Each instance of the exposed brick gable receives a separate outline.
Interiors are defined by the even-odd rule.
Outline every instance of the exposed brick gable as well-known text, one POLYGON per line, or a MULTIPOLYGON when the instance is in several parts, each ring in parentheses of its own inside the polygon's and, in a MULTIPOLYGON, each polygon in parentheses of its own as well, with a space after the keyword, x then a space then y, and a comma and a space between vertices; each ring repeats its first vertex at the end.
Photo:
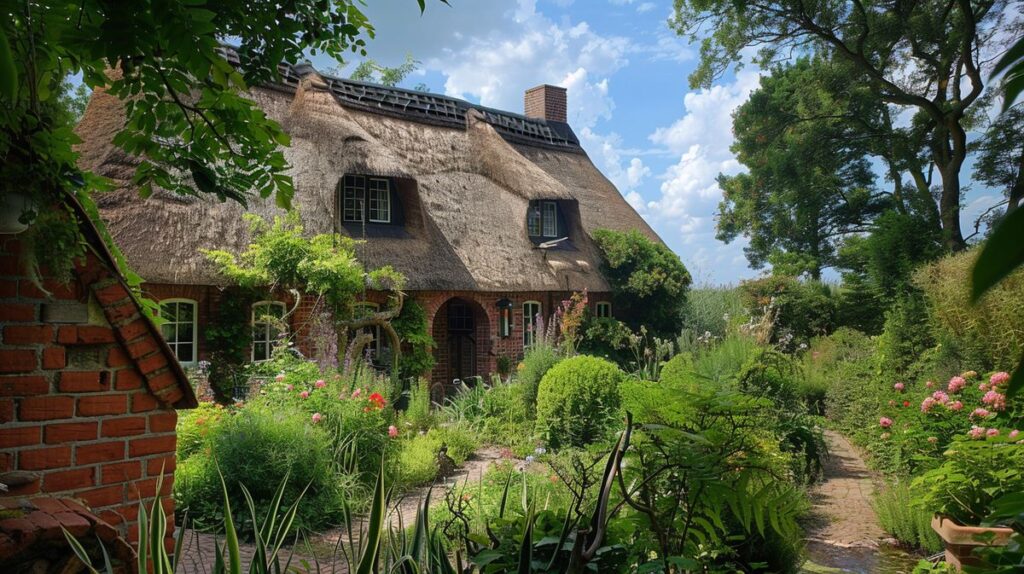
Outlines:
POLYGON ((170 493, 174 471, 176 409, 196 404, 190 385, 158 331, 129 292, 91 226, 83 222, 83 233, 93 247, 76 265, 71 283, 64 286, 44 277, 41 291, 24 273, 19 263, 23 244, 15 237, 0 235, 0 361, 0 480, 10 486, 0 501, 56 495, 79 499, 101 518, 134 539, 138 499, 153 498, 157 479, 163 474, 165 496, 170 493))

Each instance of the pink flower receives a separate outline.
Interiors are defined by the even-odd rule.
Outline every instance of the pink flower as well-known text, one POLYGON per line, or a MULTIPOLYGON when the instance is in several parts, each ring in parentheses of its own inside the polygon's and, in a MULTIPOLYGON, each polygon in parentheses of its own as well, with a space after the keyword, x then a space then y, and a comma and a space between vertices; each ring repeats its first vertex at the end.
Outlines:
POLYGON ((326 386, 326 382, 322 379, 315 381, 315 387, 318 388, 323 388, 326 386))
POLYGON ((1012 439, 1016 438, 1019 435, 1020 431, 1016 429, 1013 429, 1008 435, 1009 438, 1012 439))
POLYGON ((941 404, 945 404, 948 402, 949 398, 948 394, 944 391, 938 390, 933 393, 932 396, 937 402, 941 404))
POLYGON ((890 428, 893 424, 893 420, 887 417, 884 417, 880 418, 879 423, 882 428, 890 428))
POLYGON ((997 411, 1005 410, 1006 404, 1006 396, 994 390, 990 390, 982 397, 982 402, 997 411))
POLYGON ((304 390, 300 393, 300 397, 303 399, 308 399, 309 395, 310 395, 309 392, 304 390))
POLYGON ((899 392, 903 392, 905 388, 905 387, 904 383, 900 382, 898 382, 894 384, 894 389, 899 392))
POLYGON ((1005 372, 996 372, 990 377, 989 382, 994 386, 1001 385, 1009 381, 1010 377, 1009 373, 1005 372))
POLYGON ((361 394, 361 390, 360 388, 356 388, 352 393, 352 398, 356 398, 360 396, 361 394))
POLYGON ((932 388, 936 385, 935 384, 933 381, 927 381, 925 385, 927 389, 928 388, 932 388))
POLYGON ((998 428, 991 428, 987 430, 986 435, 989 437, 994 437, 999 436, 1000 432, 998 428))
POLYGON ((971 418, 977 417, 982 418, 988 417, 991 413, 989 411, 983 408, 975 408, 970 415, 971 418))
POLYGON ((393 425, 392 425, 388 427, 388 436, 392 438, 394 438, 398 436, 399 432, 397 428, 393 425))
POLYGON ((956 393, 960 391, 966 387, 967 383, 966 379, 960 376, 956 376, 951 378, 948 384, 947 390, 951 393, 956 393))
POLYGON ((286 390, 289 391, 289 392, 294 390, 294 386, 293 384, 289 384, 286 386, 286 390))
POLYGON ((938 402, 932 397, 926 397, 921 404, 921 411, 926 413, 930 411, 938 402))
POLYGON ((989 384, 983 382, 979 384, 978 389, 983 392, 987 392, 989 389, 989 384))
POLYGON ((279 382, 283 381, 285 379, 285 375, 283 373, 279 373, 275 378, 276 381, 279 382))
POLYGON ((948 404, 948 408, 953 411, 958 411, 962 410, 963 406, 963 404, 961 401, 957 400, 958 401, 952 401, 954 402, 948 404))
POLYGON ((971 438, 977 440, 983 438, 986 430, 984 427, 979 427, 975 425, 971 429, 968 433, 971 438))
POLYGON ((938 438, 934 436, 930 436, 932 437, 928 437, 927 441, 932 444, 936 444, 938 442, 938 438))
POLYGON ((322 416, 318 411, 317 413, 313 413, 311 418, 313 424, 316 424, 320 422, 322 418, 322 416))

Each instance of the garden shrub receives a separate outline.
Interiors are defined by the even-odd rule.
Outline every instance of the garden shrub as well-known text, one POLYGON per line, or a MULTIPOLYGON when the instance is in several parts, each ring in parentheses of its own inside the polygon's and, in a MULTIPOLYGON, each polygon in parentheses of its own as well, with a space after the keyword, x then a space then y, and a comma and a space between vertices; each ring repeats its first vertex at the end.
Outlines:
POLYGON ((577 356, 560 362, 549 370, 540 383, 537 398, 537 423, 553 449, 564 445, 582 447, 603 437, 612 423, 617 419, 620 401, 619 386, 626 376, 615 364, 600 358, 585 356, 577 356))
POLYGON ((688 354, 681 353, 676 355, 666 362, 662 368, 660 374, 659 382, 666 385, 691 391, 695 391, 700 384, 694 374, 692 357, 688 354))
POLYGON ((547 345, 535 345, 534 347, 527 349, 518 370, 517 379, 523 386, 525 404, 530 417, 534 417, 536 412, 537 394, 540 383, 545 374, 563 358, 555 347, 547 345))
POLYGON ((734 383, 737 375, 750 358, 757 352, 758 346, 752 338, 744 335, 734 333, 719 342, 703 348, 695 356, 693 362, 693 372, 701 380, 718 387, 734 383))
POLYGON ((675 335, 678 331, 680 317, 691 281, 691 276, 677 255, 664 244, 653 241, 636 230, 622 232, 605 229, 599 229, 592 232, 592 236, 603 256, 603 272, 612 289, 616 313, 622 317, 629 317, 632 328, 637 329, 643 324, 656 336, 664 338, 675 335))
POLYGON ((412 487, 431 483, 436 479, 439 468, 438 463, 438 456, 442 447, 447 447, 447 455, 460 467, 479 445, 475 435, 468 427, 460 425, 452 425, 447 427, 432 429, 425 433, 418 433, 402 440, 397 462, 398 486, 404 488, 412 487))
POLYGON ((836 328, 836 302, 829 287, 823 283, 812 281, 802 281, 794 277, 772 275, 758 279, 743 281, 739 288, 746 307, 753 316, 761 315, 765 308, 771 307, 776 314, 774 334, 771 342, 779 343, 787 351, 807 343, 814 337, 828 334, 836 328))
POLYGON ((935 553, 943 549, 941 540, 931 527, 932 512, 915 507, 912 503, 913 497, 907 482, 901 481, 889 485, 877 495, 874 501, 874 507, 882 528, 902 544, 912 548, 919 548, 929 553, 935 553))
POLYGON ((883 331, 879 338, 876 355, 878 371, 887 382, 892 383, 920 377, 921 364, 920 360, 923 354, 935 345, 935 340, 929 327, 929 318, 927 309, 920 293, 912 291, 903 297, 887 312, 883 331))
POLYGON ((294 528, 319 529, 336 523, 341 518, 347 487, 345 477, 338 475, 334 466, 332 437, 325 430, 310 424, 305 414, 288 407, 273 409, 248 406, 232 416, 223 419, 209 438, 210 456, 192 456, 179 464, 174 485, 174 494, 180 512, 187 511, 199 528, 218 527, 222 521, 223 503, 218 467, 223 475, 232 509, 238 513, 240 530, 251 531, 245 498, 240 487, 243 483, 250 490, 259 516, 265 514, 283 477, 289 477, 283 504, 290 504, 308 484, 294 528))
POLYGON ((399 315, 390 322, 403 344, 403 351, 399 359, 399 378, 403 380, 411 378, 417 378, 426 374, 434 367, 435 361, 432 351, 436 345, 430 333, 428 321, 423 307, 416 301, 406 298, 399 315))
POLYGON ((432 406, 430 388, 430 382, 425 379, 420 379, 410 386, 408 393, 408 399, 407 406, 401 417, 402 429, 416 431, 426 431, 435 423, 435 417, 432 411, 432 406))
POLYGON ((977 256, 977 249, 972 251, 949 256, 919 269, 914 277, 914 283, 923 293, 930 325, 937 340, 960 360, 962 367, 968 365, 977 370, 1003 369, 1019 360, 1021 350, 1024 346, 1024 269, 1013 273, 987 292, 977 305, 970 304, 971 271, 977 256))
POLYGON ((177 442, 177 462, 181 463, 197 453, 201 453, 208 448, 210 437, 216 433, 217 428, 225 414, 225 407, 211 402, 200 402, 195 409, 180 411, 176 428, 177 442))
POLYGON ((614 362, 622 368, 626 368, 633 358, 628 349, 632 333, 626 324, 614 318, 599 318, 588 315, 583 327, 583 335, 577 350, 580 354, 602 357, 614 362))

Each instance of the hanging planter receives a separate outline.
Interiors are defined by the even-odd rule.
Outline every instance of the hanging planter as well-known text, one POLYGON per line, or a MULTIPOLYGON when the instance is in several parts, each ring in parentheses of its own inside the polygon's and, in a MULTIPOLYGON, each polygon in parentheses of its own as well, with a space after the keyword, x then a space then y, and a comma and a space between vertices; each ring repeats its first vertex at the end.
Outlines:
POLYGON ((0 234, 15 234, 23 232, 28 228, 27 224, 20 221, 21 216, 26 212, 31 210, 32 202, 28 196, 16 193, 7 193, 0 196, 0 234))
POLYGON ((971 526, 960 525, 950 518, 938 515, 932 517, 931 526, 942 540, 945 548, 945 561, 959 570, 964 565, 977 565, 979 560, 971 554, 975 548, 986 546, 1006 546, 1013 533, 1012 528, 971 526))

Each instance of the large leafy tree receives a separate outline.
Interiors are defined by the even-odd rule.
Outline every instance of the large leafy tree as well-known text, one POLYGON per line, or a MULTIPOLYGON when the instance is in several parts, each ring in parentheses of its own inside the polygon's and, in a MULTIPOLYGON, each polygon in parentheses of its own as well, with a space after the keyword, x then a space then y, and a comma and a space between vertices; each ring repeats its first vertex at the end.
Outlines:
POLYGON ((1002 191, 1006 197, 1005 215, 1013 212, 1024 199, 1024 138, 1020 137, 1024 129, 1024 103, 1010 108, 990 122, 983 137, 974 144, 978 154, 974 164, 974 177, 989 186, 1002 191))
POLYGON ((941 178, 941 191, 938 204, 945 246, 956 251, 966 246, 960 224, 961 170, 968 153, 967 130, 985 86, 982 70, 986 56, 999 54, 998 38, 1005 38, 1005 31, 1021 28, 1021 16, 1013 0, 928 0, 910 3, 880 0, 756 0, 737 2, 730 0, 675 0, 675 12, 669 23, 680 33, 701 41, 701 62, 689 79, 694 86, 709 86, 718 75, 756 49, 755 63, 765 68, 795 52, 819 55, 846 62, 850 67, 849 88, 862 88, 891 109, 890 116, 904 110, 914 111, 914 124, 932 164, 941 178))
POLYGON ((864 117, 871 102, 848 95, 841 66, 803 58, 791 65, 778 67, 734 114, 733 130, 737 140, 731 149, 749 172, 733 176, 719 176, 719 183, 724 192, 718 215, 718 238, 727 242, 742 234, 751 239, 745 253, 753 267, 760 267, 769 261, 778 272, 791 275, 806 274, 819 280, 823 268, 834 266, 839 245, 851 233, 866 231, 873 217, 892 203, 887 193, 873 189, 874 177, 868 160, 870 139, 862 137, 864 117))
MULTIPOLYGON (((349 51, 364 53, 365 39, 374 33, 356 0, 138 0, 126 3, 109 0, 55 1, 4 2, 0 16, 0 194, 27 196, 31 207, 22 217, 27 221, 61 203, 62 193, 75 192, 84 203, 88 201, 87 191, 101 185, 97 178, 79 172, 72 146, 77 141, 63 107, 56 102, 67 77, 78 74, 89 89, 103 89, 125 102, 125 121, 113 143, 140 160, 133 181, 144 196, 159 188, 182 194, 204 194, 245 203, 250 197, 273 197, 281 207, 288 207, 294 190, 281 146, 288 144, 288 136, 245 95, 248 87, 278 79, 280 62, 297 63, 309 54, 324 53, 339 59, 349 51), (237 44, 237 62, 221 47, 225 40, 237 44)), ((47 263, 58 268, 69 267, 69 250, 47 253, 47 263)), ((426 0, 417 0, 422 11, 426 0)))

